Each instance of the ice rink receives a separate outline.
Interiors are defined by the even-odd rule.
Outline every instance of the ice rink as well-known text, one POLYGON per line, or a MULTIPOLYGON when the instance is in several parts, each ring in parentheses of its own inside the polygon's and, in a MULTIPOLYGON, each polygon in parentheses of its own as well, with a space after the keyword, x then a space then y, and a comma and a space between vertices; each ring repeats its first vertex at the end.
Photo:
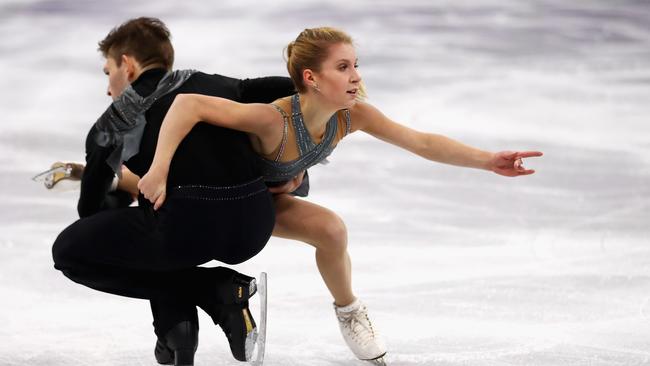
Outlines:
MULTIPOLYGON (((75 220, 78 192, 72 185, 51 192, 29 178, 57 160, 83 161, 85 133, 110 102, 97 44, 112 27, 134 16, 160 16, 172 31, 177 66, 238 77, 287 75, 281 50, 304 28, 330 24, 347 30, 356 40, 360 66, 372 103, 389 116, 409 126, 446 135, 489 151, 527 149, 544 151, 545 157, 525 161, 537 174, 512 180, 488 172, 435 164, 358 133, 343 141, 330 158, 331 164, 312 168, 310 200, 335 210, 347 222, 355 292, 367 304, 374 322, 387 339, 390 365, 566 365, 613 366, 650 365, 650 2, 640 0, 567 2, 561 0, 403 1, 148 1, 0 0, 0 365, 157 365, 153 356, 154 337, 148 302, 108 295, 74 284, 53 268, 50 248, 58 233, 75 220)), ((259 256, 235 269, 251 274, 267 271, 269 275, 269 322, 266 365, 365 365, 350 353, 339 334, 329 295, 318 274, 311 246, 273 238, 259 256)), ((197 365, 237 365, 220 330, 202 313, 197 365)))

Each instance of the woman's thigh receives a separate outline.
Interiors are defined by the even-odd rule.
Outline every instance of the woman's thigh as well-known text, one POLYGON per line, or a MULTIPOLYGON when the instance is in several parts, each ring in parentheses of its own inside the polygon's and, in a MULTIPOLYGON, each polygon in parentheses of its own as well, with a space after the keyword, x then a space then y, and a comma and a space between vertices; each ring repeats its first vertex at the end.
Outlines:
POLYGON ((320 249, 337 249, 335 247, 344 249, 347 244, 347 233, 345 225, 341 218, 334 212, 324 207, 314 203, 297 198, 287 194, 282 194, 274 196, 276 211, 276 223, 274 228, 273 235, 284 238, 302 241, 320 249))

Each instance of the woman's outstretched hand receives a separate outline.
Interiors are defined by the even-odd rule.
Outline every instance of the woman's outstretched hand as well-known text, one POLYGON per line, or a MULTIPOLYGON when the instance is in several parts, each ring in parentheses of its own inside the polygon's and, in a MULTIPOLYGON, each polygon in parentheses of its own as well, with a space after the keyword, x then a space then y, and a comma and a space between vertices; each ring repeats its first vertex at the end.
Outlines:
POLYGON ((535 171, 531 169, 526 169, 523 165, 522 158, 539 157, 543 155, 543 153, 538 151, 527 151, 521 152, 503 151, 494 154, 490 162, 490 170, 496 173, 504 176, 513 177, 533 174, 535 171))
POLYGON ((165 202, 166 194, 167 172, 163 169, 158 169, 152 166, 148 172, 142 177, 138 183, 138 188, 145 198, 154 204, 154 210, 157 210, 165 202))

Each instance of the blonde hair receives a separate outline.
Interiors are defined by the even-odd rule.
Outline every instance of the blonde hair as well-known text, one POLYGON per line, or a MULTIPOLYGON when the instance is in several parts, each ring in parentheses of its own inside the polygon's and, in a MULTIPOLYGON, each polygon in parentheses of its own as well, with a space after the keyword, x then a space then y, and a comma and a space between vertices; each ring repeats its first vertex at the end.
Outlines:
MULTIPOLYGON (((304 83, 302 72, 307 68, 319 73, 322 64, 328 56, 330 47, 341 43, 353 45, 353 39, 346 33, 333 27, 318 27, 303 30, 293 42, 290 42, 286 49, 287 69, 292 80, 298 92, 303 93, 307 91, 307 87, 304 83)), ((365 96, 365 89, 362 84, 360 87, 360 94, 365 96)))

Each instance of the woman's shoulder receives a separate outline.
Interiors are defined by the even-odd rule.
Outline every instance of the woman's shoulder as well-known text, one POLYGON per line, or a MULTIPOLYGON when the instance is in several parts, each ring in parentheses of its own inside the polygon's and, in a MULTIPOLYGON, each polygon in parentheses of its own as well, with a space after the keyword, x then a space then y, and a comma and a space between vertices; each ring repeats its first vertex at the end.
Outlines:
POLYGON ((377 108, 370 104, 364 101, 357 101, 353 106, 349 108, 352 125, 352 131, 362 129, 369 123, 378 118, 381 118, 383 115, 377 108))
POLYGON ((281 98, 277 99, 270 104, 272 104, 282 109, 285 113, 289 114, 291 111, 291 96, 281 98))
POLYGON ((369 103, 368 102, 359 100, 359 101, 354 102, 356 103, 351 107, 349 109, 353 116, 354 115, 361 115, 371 113, 379 113, 378 109, 369 103))

